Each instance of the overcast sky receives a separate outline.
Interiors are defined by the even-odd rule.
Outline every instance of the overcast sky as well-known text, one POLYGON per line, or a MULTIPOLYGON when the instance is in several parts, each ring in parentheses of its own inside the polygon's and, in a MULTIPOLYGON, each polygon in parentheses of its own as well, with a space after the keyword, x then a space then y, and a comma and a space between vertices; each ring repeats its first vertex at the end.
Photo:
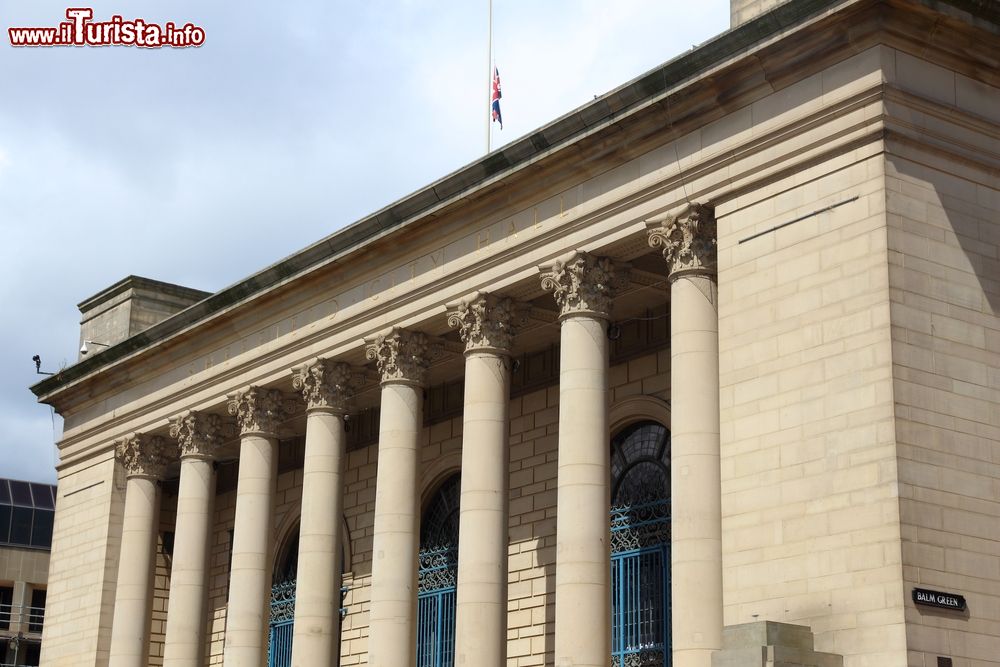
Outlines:
MULTIPOLYGON (((131 273, 215 292, 483 155, 487 86, 487 0, 226 2, 178 0, 107 2, 92 5, 96 21, 114 16, 203 26, 207 40, 201 48, 148 50, 131 47, 11 48, 6 32, 10 26, 57 26, 68 4, 41 0, 0 0, 0 229, 0 309, 4 321, 0 367, 0 476, 53 483, 60 421, 26 389, 37 380, 31 356, 41 354, 44 370, 55 370, 77 359, 79 302, 131 273)), ((728 29, 728 0, 494 0, 494 54, 502 78, 504 129, 493 131, 495 149, 728 29)))

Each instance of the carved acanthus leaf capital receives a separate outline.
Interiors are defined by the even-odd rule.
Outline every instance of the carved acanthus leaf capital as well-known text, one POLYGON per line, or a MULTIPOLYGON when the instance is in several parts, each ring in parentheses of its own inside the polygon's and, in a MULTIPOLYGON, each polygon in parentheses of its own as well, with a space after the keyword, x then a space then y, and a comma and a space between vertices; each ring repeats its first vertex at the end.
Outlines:
POLYGON ((376 361, 381 383, 396 382, 423 386, 426 381, 426 375, 430 356, 438 351, 439 345, 432 342, 426 334, 419 332, 414 332, 399 328, 394 328, 390 331, 366 340, 366 358, 376 361))
POLYGON ((526 320, 526 306, 515 302, 511 299, 477 292, 463 301, 448 305, 448 326, 459 328, 460 337, 466 345, 466 352, 485 350, 509 355, 517 328, 526 320))
POLYGON ((159 436, 152 436, 134 432, 115 442, 115 450, 116 458, 125 468, 127 477, 144 477, 156 479, 161 479, 170 460, 165 440, 159 436))
POLYGON ((343 414, 348 412, 351 400, 356 392, 363 384, 364 379, 362 373, 348 364, 320 358, 295 369, 293 373, 293 385, 295 389, 301 391, 308 410, 323 410, 343 414))
POLYGON ((541 282, 543 290, 551 291, 560 311, 560 317, 584 314, 606 319, 610 316, 612 301, 618 292, 629 285, 629 265, 606 257, 598 257, 583 251, 575 251, 568 256, 542 268, 541 282))
POLYGON ((717 274, 717 226, 713 206, 691 202, 678 213, 657 218, 647 221, 648 241, 652 248, 662 248, 662 254, 668 265, 668 274, 671 280, 683 274, 717 274))
POLYGON ((189 411, 170 419, 169 435, 177 440, 181 458, 192 457, 196 458, 213 459, 225 436, 225 423, 219 415, 189 411))
POLYGON ((228 396, 228 413, 236 417, 238 427, 241 435, 258 434, 270 437, 277 437, 279 424, 289 415, 292 406, 280 390, 261 387, 252 386, 247 389, 228 396))

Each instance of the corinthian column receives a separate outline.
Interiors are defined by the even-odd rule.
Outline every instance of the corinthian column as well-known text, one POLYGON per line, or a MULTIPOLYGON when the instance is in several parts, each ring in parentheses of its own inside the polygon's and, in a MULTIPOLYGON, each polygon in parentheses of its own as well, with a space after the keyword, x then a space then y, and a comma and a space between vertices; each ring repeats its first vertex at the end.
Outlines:
POLYGON ((241 436, 239 465, 224 654, 224 664, 228 667, 260 667, 265 659, 265 647, 272 569, 273 509, 276 486, 278 425, 285 415, 283 396, 279 390, 252 387, 229 397, 228 412, 236 417, 241 436))
POLYGON ((448 324, 458 328, 465 345, 465 379, 458 573, 456 602, 455 665, 469 667, 504 667, 506 663, 508 434, 509 418, 510 354, 515 313, 512 300, 477 293, 468 300, 449 306, 448 324))
POLYGON ((217 415, 188 412, 171 420, 170 435, 178 441, 181 464, 176 518, 175 541, 171 571, 165 644, 164 665, 176 667, 202 665, 204 656, 207 590, 207 567, 215 492, 214 456, 222 440, 222 419, 217 415))
POLYGON ((346 448, 344 418, 359 378, 349 365, 320 359, 294 370, 293 386, 302 392, 307 408, 306 440, 305 446, 292 658, 292 666, 339 665, 339 656, 335 653, 340 632, 339 606, 341 579, 341 519, 343 511, 343 484, 346 448))
POLYGON ((650 246, 661 248, 667 262, 671 289, 671 376, 672 398, 671 449, 671 557, 672 617, 672 646, 674 667, 710 667, 712 652, 721 649, 723 620, 722 607, 720 445, 718 349, 718 308, 716 274, 716 224, 712 207, 692 203, 678 214, 648 222, 650 246))
POLYGON ((427 369, 428 339, 424 334, 397 329, 368 341, 367 358, 376 360, 381 379, 381 402, 373 544, 368 663, 371 667, 411 667, 415 666, 419 500, 417 481, 419 436, 422 425, 422 391, 427 369))
POLYGON ((614 293, 627 284, 627 266, 578 251, 542 270, 542 288, 552 292, 560 309, 561 336, 558 458, 555 667, 607 667, 611 656, 610 607, 610 454, 608 406, 608 374, 609 354, 606 328, 614 293))
POLYGON ((124 466, 126 474, 126 492, 110 651, 110 667, 143 667, 148 661, 148 645, 152 598, 153 569, 155 565, 155 549, 159 515, 159 491, 158 480, 162 477, 167 461, 165 444, 161 437, 132 434, 115 443, 117 460, 124 466))

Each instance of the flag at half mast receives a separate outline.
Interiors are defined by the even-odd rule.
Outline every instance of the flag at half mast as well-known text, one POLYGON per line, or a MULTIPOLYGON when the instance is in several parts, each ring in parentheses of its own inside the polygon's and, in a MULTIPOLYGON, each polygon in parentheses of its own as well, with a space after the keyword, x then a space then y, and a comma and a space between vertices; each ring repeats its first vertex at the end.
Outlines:
POLYGON ((492 113, 492 120, 499 123, 501 131, 502 129, 502 119, 500 107, 501 90, 500 80, 498 70, 495 66, 492 81, 491 107, 492 113))

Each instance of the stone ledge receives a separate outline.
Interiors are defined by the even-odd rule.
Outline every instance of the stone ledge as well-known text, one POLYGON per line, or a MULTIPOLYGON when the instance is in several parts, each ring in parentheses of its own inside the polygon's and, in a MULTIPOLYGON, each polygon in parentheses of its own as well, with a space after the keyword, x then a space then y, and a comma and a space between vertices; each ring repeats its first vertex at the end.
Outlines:
POLYGON ((843 657, 833 654, 814 651, 813 636, 810 627, 769 621, 761 621, 725 627, 723 634, 723 649, 712 655, 712 667, 843 667, 843 657))

